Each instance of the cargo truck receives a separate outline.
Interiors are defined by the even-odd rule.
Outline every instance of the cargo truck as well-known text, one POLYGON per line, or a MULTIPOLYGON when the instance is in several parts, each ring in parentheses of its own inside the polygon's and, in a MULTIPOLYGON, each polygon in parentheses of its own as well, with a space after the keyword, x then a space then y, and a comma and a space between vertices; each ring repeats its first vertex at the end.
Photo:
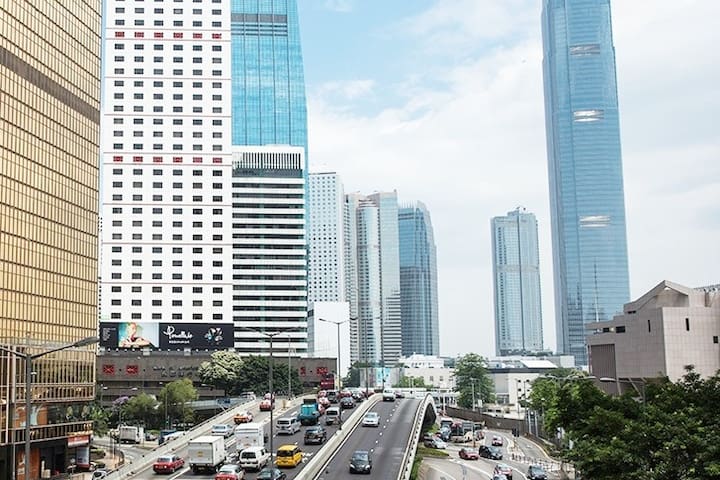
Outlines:
POLYGON ((194 474, 203 471, 215 472, 226 460, 227 456, 224 438, 220 436, 202 436, 188 442, 188 463, 194 474))
POLYGON ((321 415, 318 404, 316 399, 312 398, 307 398, 303 400, 298 417, 302 425, 316 425, 319 421, 320 415, 321 415))
POLYGON ((235 427, 235 435, 237 452, 241 452, 245 449, 251 447, 263 447, 267 439, 264 430, 263 424, 259 423, 250 423, 241 424, 235 427))
POLYGON ((132 443, 139 444, 143 441, 144 435, 144 428, 136 426, 124 426, 120 426, 118 430, 118 443, 132 443))

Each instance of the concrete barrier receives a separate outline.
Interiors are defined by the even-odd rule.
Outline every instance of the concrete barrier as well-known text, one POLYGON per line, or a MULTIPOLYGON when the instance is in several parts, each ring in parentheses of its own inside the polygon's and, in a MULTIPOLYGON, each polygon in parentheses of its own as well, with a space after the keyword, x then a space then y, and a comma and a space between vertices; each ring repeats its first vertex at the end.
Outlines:
POLYGON ((415 415, 413 422, 413 430, 411 431, 410 440, 407 445, 403 456, 403 459, 397 479, 400 480, 409 480, 412 471, 412 467, 415 459, 416 450, 419 443, 423 421, 427 407, 432 405, 434 409, 434 399, 429 393, 421 403, 415 415))

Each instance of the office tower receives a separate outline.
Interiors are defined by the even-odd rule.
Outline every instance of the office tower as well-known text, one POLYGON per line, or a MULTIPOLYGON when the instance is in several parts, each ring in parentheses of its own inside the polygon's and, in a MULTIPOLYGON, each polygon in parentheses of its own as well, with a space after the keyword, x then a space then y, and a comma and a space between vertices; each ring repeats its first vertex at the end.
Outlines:
POLYGON ((587 323, 612 319, 629 299, 629 284, 622 168, 615 63, 609 0, 545 0, 542 15, 544 57, 543 61, 547 142, 552 226, 557 346, 559 352, 574 355, 579 365, 587 364, 585 337, 587 323))
POLYGON ((302 146, 307 156, 307 120, 303 66, 296 0, 275 0, 271 2, 254 0, 231 0, 232 52, 232 145, 266 145, 270 144, 302 146))
POLYGON ((305 223, 306 219, 305 184, 306 168, 303 148, 288 146, 234 146, 233 150, 232 185, 232 305, 235 328, 235 349, 241 354, 270 354, 270 336, 277 335, 273 340, 273 352, 281 355, 291 350, 301 357, 307 353, 307 268, 305 223))
POLYGON ((524 208, 519 207, 506 215, 492 218, 493 272, 494 286, 496 353, 501 356, 543 351, 543 343, 537 222, 534 214, 526 212, 524 208))
POLYGON ((332 171, 322 173, 310 173, 309 178, 309 199, 308 203, 309 221, 308 257, 309 261, 308 278, 308 299, 312 302, 343 302, 345 297, 345 281, 343 241, 343 212, 344 198, 343 187, 339 176, 332 171))
POLYGON ((230 298, 232 286, 231 251, 231 172, 230 1, 131 2, 112 0, 107 1, 104 64, 105 85, 102 124, 103 201, 102 206, 101 316, 102 346, 106 348, 222 348, 232 336, 232 314, 230 298), (204 336, 211 335, 225 328, 220 345, 209 345, 204 336), (193 342, 181 342, 180 330, 192 334, 193 342))
POLYGON ((402 324, 402 354, 408 356, 414 354, 439 355, 438 297, 437 286, 437 260, 433 229, 429 212, 423 203, 417 202, 416 204, 404 206, 399 209, 398 223, 399 227, 400 279, 402 324))
POLYGON ((383 367, 394 363, 401 356, 401 323, 398 206, 396 192, 383 192, 366 196, 357 194, 346 195, 346 231, 345 235, 347 271, 347 298, 350 304, 351 330, 351 360, 383 367))
POLYGON ((97 285, 98 173, 101 1, 89 0, 84 2, 6 1, 0 7, 0 182, 0 347, 19 353, 0 352, 0 479, 24 479, 28 467, 32 479, 55 470, 64 472, 70 458, 89 452, 89 441, 93 426, 86 409, 94 398, 95 376, 95 346, 74 348, 49 354, 32 361, 30 413, 25 408, 25 362, 18 355, 36 355, 97 335, 97 285), (25 458, 25 428, 29 419, 31 448, 29 460, 25 458))

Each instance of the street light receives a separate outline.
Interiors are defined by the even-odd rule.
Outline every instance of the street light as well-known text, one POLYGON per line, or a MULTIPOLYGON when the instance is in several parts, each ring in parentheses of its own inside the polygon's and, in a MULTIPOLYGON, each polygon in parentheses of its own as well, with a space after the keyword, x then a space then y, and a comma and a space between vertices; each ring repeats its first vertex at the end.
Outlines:
POLYGON ((342 381, 340 371, 341 344, 340 343, 340 325, 341 325, 349 321, 349 319, 344 320, 340 321, 329 320, 318 318, 318 320, 323 322, 335 324, 337 328, 337 344, 338 348, 337 363, 336 374, 338 378, 338 391, 342 390, 342 381))
POLYGON ((642 378, 639 379, 642 386, 642 388, 638 388, 635 381, 631 379, 623 379, 608 377, 602 377, 598 380, 603 383, 616 383, 616 388, 618 393, 620 393, 620 389, 619 384, 624 383, 630 384, 636 392, 640 395, 643 405, 646 405, 646 391, 647 381, 642 378))
POLYGON ((299 330, 299 327, 293 327, 284 329, 280 329, 271 333, 261 330, 249 327, 240 327, 244 330, 251 331, 267 337, 269 338, 269 390, 271 406, 270 411, 270 421, 269 448, 271 457, 274 451, 273 446, 273 431, 274 427, 273 422, 274 403, 273 382, 273 365, 274 361, 273 356, 273 341, 274 337, 280 335, 299 330))
MULTIPOLYGON (((25 402, 25 480, 30 480, 30 474, 31 430, 30 426, 31 416, 31 406, 32 400, 31 393, 32 361, 52 353, 72 348, 82 347, 100 342, 99 338, 95 336, 84 338, 73 343, 50 349, 43 352, 32 354, 27 353, 29 345, 29 337, 27 344, 26 353, 21 353, 15 350, 0 346, 0 350, 7 352, 25 360, 25 391, 26 395, 25 402)), ((13 459, 13 466, 16 460, 13 459)))

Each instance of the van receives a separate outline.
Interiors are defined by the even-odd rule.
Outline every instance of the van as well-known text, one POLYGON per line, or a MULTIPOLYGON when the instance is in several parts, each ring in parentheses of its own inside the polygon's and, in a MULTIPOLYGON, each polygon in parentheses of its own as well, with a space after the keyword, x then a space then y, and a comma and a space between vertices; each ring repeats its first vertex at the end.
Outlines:
POLYGON ((341 423, 341 410, 337 407, 331 407, 326 410, 325 415, 326 420, 325 421, 326 425, 330 425, 337 424, 341 423))
POLYGON ((288 467, 293 468, 302 462, 302 453, 298 446, 294 445, 282 445, 277 449, 276 463, 277 467, 288 467))
POLYGON ((294 434, 300 430, 300 422, 296 416, 291 417, 287 417, 279 418, 276 422, 277 433, 290 435, 294 434))
POLYGON ((256 470, 258 471, 266 466, 269 462, 270 458, 270 453, 263 447, 255 446, 246 448, 240 453, 239 459, 239 463, 242 468, 246 470, 256 470))

